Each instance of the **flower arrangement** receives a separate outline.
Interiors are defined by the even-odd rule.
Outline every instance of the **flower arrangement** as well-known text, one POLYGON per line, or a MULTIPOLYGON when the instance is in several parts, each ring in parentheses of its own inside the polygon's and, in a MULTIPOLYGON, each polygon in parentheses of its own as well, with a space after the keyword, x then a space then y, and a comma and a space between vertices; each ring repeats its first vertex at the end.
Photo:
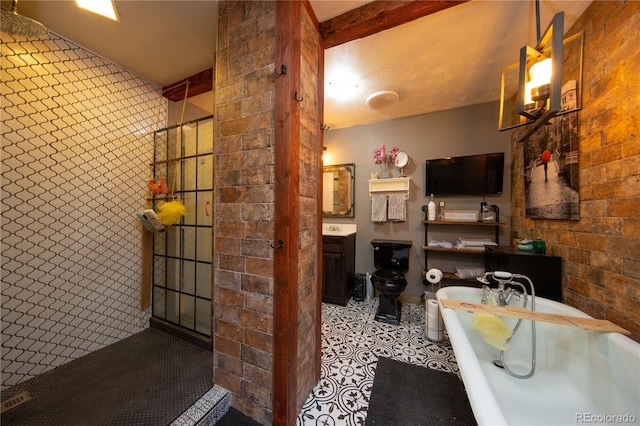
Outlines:
POLYGON ((394 146, 391 151, 390 154, 390 162, 395 164, 395 161, 397 156, 400 151, 399 148, 394 146))
POLYGON ((383 171, 387 171, 388 169, 389 163, 394 163, 397 155, 399 151, 399 148, 394 146, 387 156, 386 147, 383 143, 378 149, 374 151, 374 163, 380 165, 383 171))

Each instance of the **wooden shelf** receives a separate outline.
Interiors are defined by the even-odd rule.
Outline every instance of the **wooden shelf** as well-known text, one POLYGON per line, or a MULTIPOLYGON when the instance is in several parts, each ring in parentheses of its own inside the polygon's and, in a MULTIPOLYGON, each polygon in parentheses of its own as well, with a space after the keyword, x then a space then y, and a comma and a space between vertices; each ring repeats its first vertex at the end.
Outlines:
POLYGON ((370 193, 381 192, 401 192, 409 194, 410 184, 410 177, 402 177, 400 178, 372 179, 368 180, 370 193))
MULTIPOLYGON (((444 272, 443 270, 443 279, 450 280, 462 281, 471 282, 476 282, 478 281, 474 278, 459 278, 455 273, 451 272, 444 272)), ((427 271, 422 271, 423 281, 425 278, 424 279, 425 276, 427 271)))
POLYGON ((150 167, 153 167, 159 165, 167 164, 175 162, 179 162, 183 159, 181 158, 175 158, 173 159, 163 160, 155 162, 149 164, 150 167))
MULTIPOLYGON (((448 233, 457 232, 458 230, 450 227, 452 226, 459 227, 480 227, 483 229, 476 231, 482 234, 493 231, 495 239, 495 243, 499 245, 499 233, 500 227, 506 224, 502 222, 461 221, 448 220, 423 220, 424 230, 424 243, 421 247, 424 253, 425 259, 424 267, 429 270, 428 253, 445 253, 449 255, 448 257, 455 257, 455 255, 464 255, 485 256, 487 248, 497 246, 482 246, 480 250, 478 247, 470 248, 452 248, 434 247, 428 246, 429 238, 429 225, 443 225, 449 229, 439 229, 439 231, 448 233)), ((477 285, 478 283, 475 278, 467 279, 461 279, 453 273, 449 272, 443 272, 443 279, 467 283, 466 285, 477 285)), ((467 232, 471 230, 466 228, 467 232)))
POLYGON ((503 222, 491 222, 469 221, 457 221, 449 220, 445 221, 435 220, 423 220, 422 223, 429 225, 433 224, 436 225, 458 225, 481 226, 503 226, 507 224, 503 222))
POLYGON ((454 273, 448 272, 443 272, 443 279, 459 280, 463 280, 454 273))
MULTIPOLYGON (((460 279, 455 273, 442 271, 443 273, 443 279, 447 279, 460 280, 460 279)), ((425 277, 427 272, 427 271, 422 270, 422 276, 425 277)))
POLYGON ((444 252, 458 253, 475 254, 485 254, 484 246, 482 250, 478 250, 459 248, 451 248, 433 247, 426 245, 422 245, 422 249, 425 251, 444 252))

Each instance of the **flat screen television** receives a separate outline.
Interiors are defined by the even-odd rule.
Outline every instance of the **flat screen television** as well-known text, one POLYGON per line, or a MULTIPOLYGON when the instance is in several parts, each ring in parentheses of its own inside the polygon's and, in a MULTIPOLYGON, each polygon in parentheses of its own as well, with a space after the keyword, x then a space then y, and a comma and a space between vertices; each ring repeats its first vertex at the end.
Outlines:
POLYGON ((504 162, 504 153, 490 153, 484 154, 426 160, 426 176, 425 195, 435 194, 440 195, 478 195, 501 194, 503 190, 504 162))

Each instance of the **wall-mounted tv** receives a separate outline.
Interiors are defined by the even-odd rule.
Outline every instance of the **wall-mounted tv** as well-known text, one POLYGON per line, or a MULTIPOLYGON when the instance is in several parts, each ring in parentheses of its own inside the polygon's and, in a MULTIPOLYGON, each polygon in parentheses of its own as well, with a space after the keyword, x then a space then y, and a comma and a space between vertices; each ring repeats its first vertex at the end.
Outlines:
POLYGON ((504 153, 491 153, 475 155, 426 160, 426 176, 425 195, 435 194, 440 195, 478 195, 501 194, 503 190, 504 162, 504 153))

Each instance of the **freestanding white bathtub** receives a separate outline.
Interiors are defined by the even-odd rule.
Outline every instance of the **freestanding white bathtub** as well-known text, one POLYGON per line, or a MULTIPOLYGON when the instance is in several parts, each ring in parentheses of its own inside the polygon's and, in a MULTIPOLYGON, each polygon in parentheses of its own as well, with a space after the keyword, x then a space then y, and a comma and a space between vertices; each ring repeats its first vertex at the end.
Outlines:
MULTIPOLYGON (((640 424, 640 344, 619 333, 588 332, 576 327, 536 322, 537 346, 536 372, 533 377, 526 379, 514 378, 492 363, 499 357, 499 350, 485 343, 479 332, 471 327, 472 313, 443 307, 440 301, 441 312, 475 417, 479 425, 569 425, 592 424, 640 424)), ((505 362, 515 373, 524 374, 529 373, 531 360, 531 322, 523 320, 505 355, 505 362)), ((480 303, 482 293, 480 289, 465 287, 444 287, 437 292, 437 300, 450 299, 480 303)), ((588 315, 567 305, 536 296, 536 311, 584 317, 588 315)), ((506 318, 513 326, 516 320, 506 318)))

